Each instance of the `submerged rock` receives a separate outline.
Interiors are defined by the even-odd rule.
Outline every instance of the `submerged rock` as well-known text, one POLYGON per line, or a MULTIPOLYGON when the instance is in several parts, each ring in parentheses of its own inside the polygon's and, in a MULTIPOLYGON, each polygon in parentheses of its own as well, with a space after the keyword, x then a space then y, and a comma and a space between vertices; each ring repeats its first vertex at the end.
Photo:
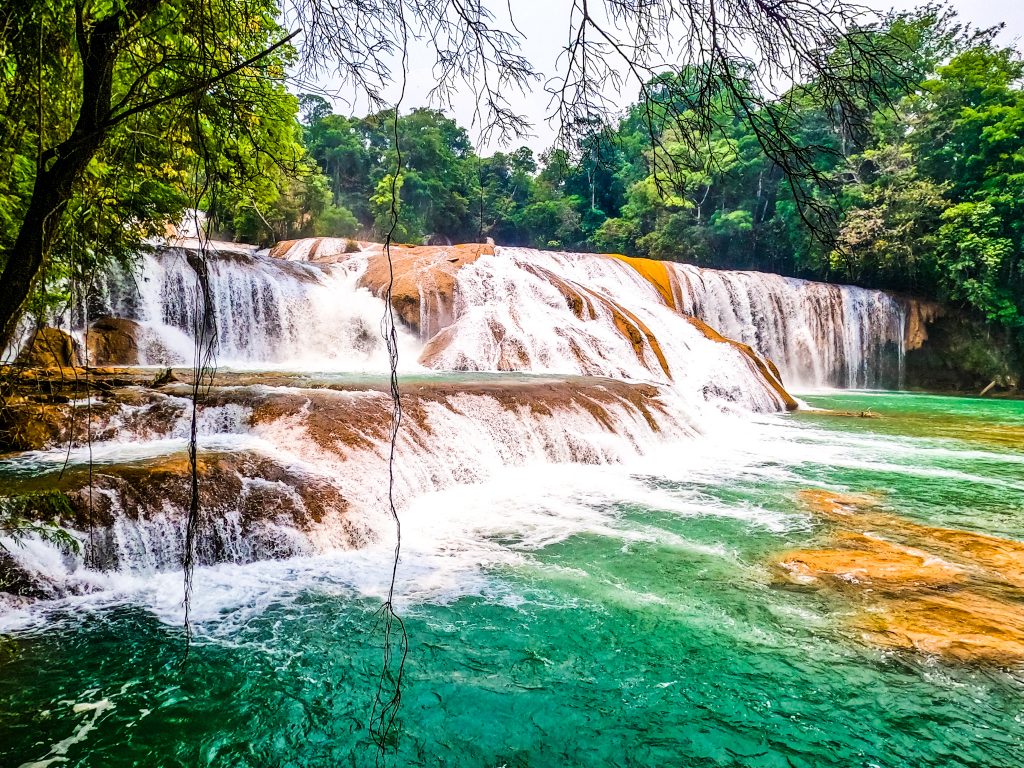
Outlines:
POLYGON ((922 525, 881 510, 879 497, 809 489, 799 495, 806 507, 835 527, 825 547, 783 553, 775 560, 781 577, 793 584, 824 589, 849 602, 854 611, 846 621, 863 639, 874 645, 941 656, 947 659, 1010 666, 1024 662, 1024 543, 966 531, 922 525))

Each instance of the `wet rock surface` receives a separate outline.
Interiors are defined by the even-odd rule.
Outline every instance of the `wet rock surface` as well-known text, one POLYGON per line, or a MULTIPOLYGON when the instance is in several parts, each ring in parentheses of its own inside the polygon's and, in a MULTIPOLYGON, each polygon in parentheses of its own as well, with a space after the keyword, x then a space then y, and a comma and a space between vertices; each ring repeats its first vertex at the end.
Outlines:
POLYGON ((46 327, 36 330, 19 355, 17 360, 18 364, 28 367, 51 368, 73 368, 79 364, 79 357, 72 337, 64 331, 56 328, 46 327))
POLYGON ((482 255, 494 253, 494 247, 487 245, 463 244, 452 246, 392 246, 390 266, 387 255, 379 246, 369 256, 366 270, 360 279, 360 284, 379 297, 384 297, 390 278, 395 277, 390 291, 391 303, 400 320, 426 340, 452 323, 455 318, 456 273, 463 267, 474 262, 482 255))
MULTIPOLYGON (((341 378, 281 372, 225 372, 214 375, 201 390, 197 426, 201 443, 195 468, 199 530, 196 547, 197 563, 246 562, 364 546, 376 536, 367 523, 366 505, 375 506, 383 482, 392 406, 386 376, 341 378), (332 475, 330 468, 352 462, 368 468, 332 475), (222 443, 202 445, 203 435, 215 436, 222 443), (304 461, 302 455, 319 457, 317 467, 304 461), (352 515, 353 493, 362 512, 352 515), (281 433, 289 435, 284 443, 272 442, 281 433)), ((39 463, 4 473, 3 495, 23 495, 56 488, 67 499, 68 509, 56 523, 74 533, 82 545, 81 555, 65 557, 68 579, 60 585, 30 563, 0 562, 9 592, 35 598, 87 587, 73 577, 84 568, 99 571, 159 571, 180 567, 193 486, 186 445, 191 429, 191 370, 156 371, 128 368, 78 369, 76 378, 49 379, 28 371, 7 371, 6 423, 18 426, 4 433, 6 449, 43 451, 39 463), (151 446, 136 457, 122 449, 115 461, 91 450, 112 444, 151 446)), ((590 438, 560 424, 565 417, 591 431, 613 435, 622 429, 623 413, 648 434, 659 431, 668 415, 658 386, 603 378, 526 376, 512 380, 484 376, 454 381, 421 377, 402 380, 403 424, 401 450, 430 455, 445 438, 446 418, 478 419, 496 434, 513 425, 529 436, 530 424, 547 425, 532 448, 553 460, 592 463, 605 460, 590 438)), ((483 478, 487 471, 472 465, 472 448, 461 459, 426 481, 437 487, 483 478)))
POLYGON ((97 320, 90 326, 86 344, 90 364, 98 366, 123 365, 134 365, 139 363, 139 344, 140 328, 137 322, 129 319, 110 317, 104 317, 97 320))
POLYGON ((801 502, 815 516, 830 525, 831 533, 823 547, 786 552, 774 562, 781 579, 788 584, 825 591, 845 603, 849 628, 864 640, 879 647, 935 655, 953 661, 982 663, 1009 667, 1024 663, 1024 543, 967 531, 928 526, 885 512, 882 497, 810 489, 799 494, 801 502))

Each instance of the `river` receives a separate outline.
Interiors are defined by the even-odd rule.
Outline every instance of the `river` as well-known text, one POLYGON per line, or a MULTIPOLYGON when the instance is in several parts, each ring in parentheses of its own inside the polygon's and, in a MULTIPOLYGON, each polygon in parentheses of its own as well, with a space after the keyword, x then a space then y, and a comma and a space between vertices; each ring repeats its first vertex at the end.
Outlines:
MULTIPOLYGON (((872 644, 851 621, 862 605, 848 595, 795 584, 779 575, 779 553, 823 545, 835 531, 800 499, 807 488, 873 495, 884 517, 1022 539, 1024 403, 877 392, 838 392, 803 396, 810 406, 878 414, 879 418, 844 417, 813 411, 736 420, 715 435, 668 442, 641 459, 610 467, 544 463, 512 467, 480 482, 421 495, 406 510, 398 605, 410 637, 405 693, 393 737, 394 764, 501 765, 944 766, 1010 766, 1024 754, 1024 675, 1009 669, 872 644)), ((388 565, 387 545, 311 557, 201 568, 196 577, 196 641, 182 669, 181 573, 128 578, 93 594, 40 603, 3 616, 0 761, 5 765, 136 765, 285 766, 370 765, 376 756, 366 728, 382 652, 374 624, 388 565)))

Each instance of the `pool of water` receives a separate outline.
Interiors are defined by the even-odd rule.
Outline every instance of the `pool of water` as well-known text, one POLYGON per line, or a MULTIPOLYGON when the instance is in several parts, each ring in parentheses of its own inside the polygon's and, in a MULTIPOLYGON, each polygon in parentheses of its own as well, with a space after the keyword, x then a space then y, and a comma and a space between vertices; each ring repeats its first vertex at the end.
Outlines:
MULTIPOLYGON (((808 411, 737 423, 733 432, 655 447, 643 462, 621 467, 519 467, 479 485, 457 487, 417 499, 404 513, 406 531, 397 605, 410 637, 402 702, 384 759, 390 764, 475 766, 628 765, 740 766, 746 768, 841 766, 1016 766, 1024 763, 1024 672, 1012 665, 972 664, 872 646, 849 627, 849 606, 829 595, 781 581, 773 562, 778 553, 823 542, 830 527, 800 504, 800 492, 810 488, 873 494, 886 515, 1024 541, 1024 403, 873 392, 805 395, 810 406, 877 415, 876 419, 808 411)), ((387 547, 313 558, 202 569, 196 576, 196 641, 183 662, 180 573, 122 579, 99 593, 7 611, 0 622, 0 764, 16 766, 363 766, 378 762, 367 728, 383 652, 378 612, 389 568, 387 547)))

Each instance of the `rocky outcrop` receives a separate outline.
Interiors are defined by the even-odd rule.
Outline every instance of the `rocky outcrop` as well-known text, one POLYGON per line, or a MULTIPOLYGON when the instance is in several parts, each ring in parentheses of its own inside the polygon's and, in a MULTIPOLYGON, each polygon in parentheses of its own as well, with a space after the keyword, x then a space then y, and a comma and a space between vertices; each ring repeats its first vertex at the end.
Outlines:
POLYGON ((995 383, 993 394, 1020 391, 1024 374, 1024 355, 1009 333, 995 328, 966 312, 938 314, 928 327, 926 342, 916 348, 908 347, 905 366, 905 384, 908 388, 935 391, 948 391, 970 394, 978 394, 991 383, 995 383))
POLYGON ((879 496, 853 495, 814 489, 799 494, 806 508, 831 527, 825 546, 784 553, 775 562, 783 580, 805 588, 819 588, 846 602, 853 610, 846 621, 866 642, 882 647, 936 655, 952 660, 1011 666, 1024 662, 1024 604, 1020 600, 1024 584, 1024 543, 966 531, 922 525, 884 511, 879 496))
POLYGON ((387 254, 379 247, 370 253, 366 269, 359 282, 380 298, 386 295, 392 275, 394 280, 390 288, 391 303, 399 318, 424 339, 428 339, 452 323, 455 318, 455 280, 457 272, 483 255, 495 253, 492 245, 463 244, 448 247, 426 246, 392 246, 390 263, 387 254))
POLYGON ((179 415, 176 408, 169 407, 167 396, 151 387, 153 375, 147 372, 118 369, 77 368, 53 369, 8 367, 0 369, 0 454, 18 451, 45 450, 59 446, 74 446, 113 438, 119 430, 138 428, 140 435, 160 433, 167 430, 179 415))
POLYGON ((86 344, 90 364, 100 366, 135 365, 140 362, 140 347, 139 343, 140 327, 136 321, 122 318, 104 317, 97 320, 89 327, 86 344))
POLYGON ((494 254, 493 244, 429 245, 420 246, 393 244, 390 249, 390 259, 381 244, 331 238, 309 238, 278 243, 269 253, 272 257, 284 260, 326 264, 347 262, 355 252, 367 261, 359 284, 381 298, 390 291, 391 304, 399 319, 426 341, 455 320, 455 277, 458 270, 485 254, 494 254))
POLYGON ((906 324, 904 338, 904 346, 907 351, 920 350, 929 339, 928 327, 939 318, 946 315, 945 307, 935 302, 912 298, 904 300, 906 311, 906 324))
POLYGON ((18 357, 17 361, 20 365, 45 368, 72 368, 79 365, 78 357, 74 341, 68 333, 56 328, 45 327, 36 330, 18 357))

